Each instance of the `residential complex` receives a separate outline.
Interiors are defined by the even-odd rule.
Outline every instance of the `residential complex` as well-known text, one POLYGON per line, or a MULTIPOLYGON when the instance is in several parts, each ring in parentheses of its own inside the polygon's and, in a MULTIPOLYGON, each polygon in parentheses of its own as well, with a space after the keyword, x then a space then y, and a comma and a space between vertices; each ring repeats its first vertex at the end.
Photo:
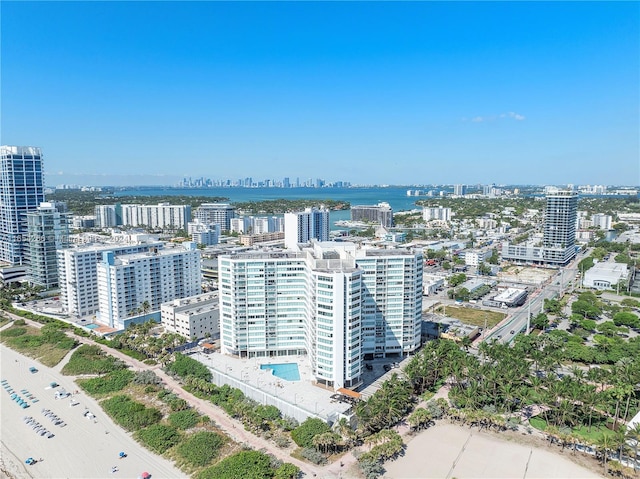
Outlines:
POLYGON ((27 213, 35 211, 40 204, 45 201, 44 192, 44 184, 42 168, 42 154, 40 148, 28 146, 0 146, 0 260, 15 265, 26 263, 26 257, 28 253, 27 232, 27 213))
POLYGON ((29 280, 32 284, 44 287, 47 290, 58 286, 57 250, 69 247, 69 217, 66 211, 66 204, 61 202, 44 202, 34 211, 26 214, 27 223, 29 254, 29 280))
POLYGON ((422 301, 422 254, 403 250, 373 250, 359 249, 352 243, 313 242, 310 246, 283 252, 243 253, 219 258, 219 286, 221 306, 221 346, 224 353, 245 357, 278 356, 303 353, 308 355, 316 378, 319 382, 335 388, 355 386, 359 383, 365 357, 407 354, 419 348, 422 301))
POLYGON ((451 221, 452 212, 451 208, 437 207, 424 207, 423 210, 423 219, 426 221, 438 220, 440 221, 447 222, 451 221))
POLYGON ((374 223, 389 228, 393 226, 393 211, 390 205, 386 202, 382 202, 377 205, 368 206, 364 205, 356 206, 351 206, 351 221, 358 221, 374 223))
POLYGON ((329 240, 330 223, 329 218, 329 211, 326 209, 307 208, 304 212, 285 213, 284 218, 285 248, 296 249, 299 244, 306 243, 312 240, 325 241, 329 240))
POLYGON ((195 243, 188 242, 179 247, 162 249, 152 248, 145 252, 140 253, 116 255, 113 251, 104 252, 102 260, 97 265, 97 274, 99 310, 96 320, 113 328, 120 329, 127 327, 127 319, 143 313, 159 311, 162 303, 176 299, 195 295, 201 292, 200 254, 195 243))
POLYGON ((157 205, 150 205, 130 204, 98 205, 95 207, 96 223, 98 227, 105 228, 117 226, 122 226, 137 227, 141 226, 152 228, 187 229, 187 224, 191 219, 191 205, 172 205, 168 203, 161 203, 157 205))
POLYGON ((73 317, 86 317, 97 314, 99 307, 97 271, 97 264, 103 260, 103 253, 112 252, 115 256, 145 252, 152 248, 162 248, 164 243, 156 242, 129 244, 88 245, 80 247, 57 250, 58 262, 58 272, 60 292, 60 298, 64 312, 73 317))

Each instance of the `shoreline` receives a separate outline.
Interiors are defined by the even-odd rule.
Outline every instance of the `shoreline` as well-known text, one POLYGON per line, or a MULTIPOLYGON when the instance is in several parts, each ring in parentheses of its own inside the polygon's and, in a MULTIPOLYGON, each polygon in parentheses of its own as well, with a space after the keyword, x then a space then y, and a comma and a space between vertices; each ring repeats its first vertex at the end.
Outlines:
POLYGON ((189 477, 174 466, 171 461, 148 450, 134 440, 131 434, 115 424, 99 405, 98 401, 82 392, 72 396, 80 404, 72 405, 69 399, 55 399, 55 391, 61 388, 71 391, 76 390, 75 377, 62 375, 57 369, 65 360, 54 368, 50 368, 4 345, 0 345, 1 378, 6 380, 10 388, 24 396, 21 390, 26 389, 37 402, 31 399, 28 408, 22 409, 4 389, 0 390, 2 444, 1 457, 8 474, 15 474, 15 478, 29 477, 33 478, 70 479, 134 478, 147 471, 156 479, 189 477), (51 438, 39 435, 22 419, 30 416, 55 435, 51 438), (65 422, 66 426, 55 425, 43 414, 42 409, 50 409, 65 422), (43 458, 27 470, 23 462, 27 457, 43 458), (89 421, 84 414, 87 410, 96 417, 89 421), (54 381, 61 385, 53 390, 48 384, 54 381), (32 365, 38 367, 38 372, 30 373, 28 369, 32 365), (126 452, 127 458, 121 460, 118 456, 120 451, 126 452), (119 469, 116 473, 110 471, 115 465, 119 469))

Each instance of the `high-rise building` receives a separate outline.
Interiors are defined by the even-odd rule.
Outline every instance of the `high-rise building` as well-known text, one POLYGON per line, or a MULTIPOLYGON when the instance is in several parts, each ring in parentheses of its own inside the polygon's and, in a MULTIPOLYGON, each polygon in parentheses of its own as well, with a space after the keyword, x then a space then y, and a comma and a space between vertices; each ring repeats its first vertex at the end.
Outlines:
POLYGON ((371 222, 389 228, 393 226, 393 211, 390 205, 386 202, 382 202, 377 205, 373 205, 369 206, 365 205, 351 206, 351 221, 358 221, 371 222))
POLYGON ((93 315, 98 311, 99 307, 97 273, 97 264, 102 261, 103 253, 108 252, 113 252, 115 256, 126 254, 140 253, 147 251, 151 248, 163 248, 163 242, 150 242, 149 243, 131 244, 88 245, 80 247, 57 250, 58 262, 58 272, 61 304, 64 311, 72 317, 85 317, 93 315))
POLYGON ((308 208, 303 212, 285 213, 284 218, 285 248, 296 249, 298 244, 306 243, 314 239, 320 241, 328 241, 330 228, 329 211, 325 209, 308 208))
POLYGON ((26 213, 29 247, 29 280, 32 284, 42 286, 47 290, 58 286, 57 250, 68 247, 69 243, 69 216, 66 210, 66 204, 62 202, 47 202, 42 204, 33 212, 26 213))
POLYGON ((567 264, 576 254, 575 246, 577 215, 577 202, 578 196, 576 192, 565 190, 551 190, 546 196, 546 203, 544 223, 543 239, 541 247, 535 240, 524 244, 513 244, 507 241, 503 242, 501 252, 502 259, 536 264, 544 264, 558 266, 567 264))
POLYGON ((307 354, 317 381, 334 388, 355 386, 360 382, 365 358, 406 355, 420 347, 422 306, 422 254, 403 250, 365 250, 346 242, 312 242, 310 246, 295 251, 246 253, 219 257, 219 272, 221 349, 224 353, 246 357, 264 357, 294 354, 307 354))
POLYGON ((575 191, 566 190, 547 195, 546 202, 543 239, 544 257, 547 263, 566 264, 576 255, 575 243, 577 208, 577 202, 578 196, 575 191))
POLYGON ((222 230, 229 231, 231 227, 231 219, 235 217, 235 208, 229 204, 223 203, 203 203, 196 209, 194 217, 202 223, 207 224, 219 224, 222 230))
POLYGON ((96 218, 95 223, 96 227, 103 228, 108 228, 122 225, 122 206, 118 203, 111 205, 96 205, 94 209, 96 218))
POLYGON ((112 251, 104 253, 102 261, 97 264, 97 273, 99 309, 96 319, 112 328, 125 329, 134 316, 144 313, 160 311, 162 303, 179 298, 183 298, 201 293, 201 279, 200 256, 195 243, 188 242, 179 247, 156 250, 152 249, 147 252, 121 255, 117 256, 112 251))
POLYGON ((35 211, 40 204, 45 201, 42 167, 42 154, 40 148, 27 146, 0 146, 0 260, 13 264, 24 264, 28 253, 27 230, 27 213, 35 211))
POLYGON ((423 207, 423 220, 428 221, 436 220, 448 222, 451 220, 452 211, 451 208, 446 208, 439 206, 441 207, 423 207))
POLYGON ((207 246, 215 245, 219 243, 220 231, 220 225, 216 224, 205 225, 205 224, 200 223, 197 219, 192 222, 189 222, 187 231, 191 236, 192 241, 198 244, 203 244, 207 246))
POLYGON ((610 230, 612 227, 612 216, 604 214, 595 214, 591 216, 592 223, 593 221, 593 226, 597 227, 603 230, 610 230))
POLYGON ((460 184, 456 184, 455 186, 454 184, 454 189, 453 194, 457 196, 462 196, 466 195, 467 187, 466 185, 460 184))

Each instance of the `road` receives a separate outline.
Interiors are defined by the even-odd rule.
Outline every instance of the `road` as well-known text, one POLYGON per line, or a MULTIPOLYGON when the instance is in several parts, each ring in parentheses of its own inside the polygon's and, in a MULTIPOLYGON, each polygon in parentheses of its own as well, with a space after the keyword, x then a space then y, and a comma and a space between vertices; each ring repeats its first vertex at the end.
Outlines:
POLYGON ((575 259, 567 266, 559 269, 557 274, 552 277, 547 283, 530 294, 526 303, 522 306, 516 309, 502 322, 485 337, 485 340, 495 340, 505 343, 510 343, 518 333, 527 332, 528 317, 534 317, 538 314, 543 311, 544 303, 544 299, 553 299, 562 296, 563 293, 574 286, 574 282, 578 273, 578 265, 579 261, 586 257, 587 253, 577 255, 575 259))

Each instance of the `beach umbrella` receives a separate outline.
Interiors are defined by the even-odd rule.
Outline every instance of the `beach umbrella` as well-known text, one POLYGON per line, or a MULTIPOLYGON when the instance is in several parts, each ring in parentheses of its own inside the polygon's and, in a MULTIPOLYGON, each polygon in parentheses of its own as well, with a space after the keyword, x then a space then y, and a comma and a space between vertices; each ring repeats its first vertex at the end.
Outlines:
POLYGON ((119 454, 120 459, 121 458, 126 457, 126 456, 125 452, 122 452, 122 450, 119 454))
POLYGON ((27 464, 31 464, 33 462, 33 458, 29 457, 31 458, 27 458, 25 462, 27 464))
POLYGON ((143 472, 141 475, 141 479, 148 479, 150 478, 150 474, 147 472, 143 472))

